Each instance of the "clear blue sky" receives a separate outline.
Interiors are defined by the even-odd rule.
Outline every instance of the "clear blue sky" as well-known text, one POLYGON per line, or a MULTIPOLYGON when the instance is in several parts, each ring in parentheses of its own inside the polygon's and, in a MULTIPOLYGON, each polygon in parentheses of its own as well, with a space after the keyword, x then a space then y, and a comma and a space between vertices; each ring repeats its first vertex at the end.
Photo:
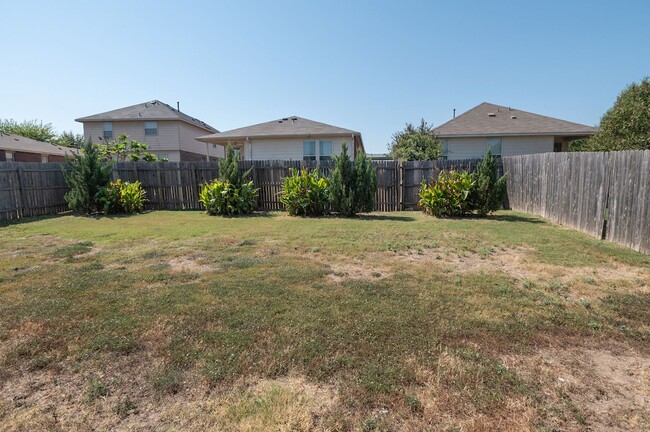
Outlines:
POLYGON ((157 98, 172 105, 180 100, 182 110, 224 131, 293 114, 361 131, 368 152, 384 152, 393 132, 422 117, 437 126, 451 118, 453 107, 459 114, 481 102, 487 101, 594 126, 625 86, 650 74, 650 1, 385 1, 250 1, 178 2, 150 1, 72 2, 0 0, 0 40, 4 41, 0 59, 0 118, 37 119, 52 123, 57 130, 83 131, 73 119, 157 98))

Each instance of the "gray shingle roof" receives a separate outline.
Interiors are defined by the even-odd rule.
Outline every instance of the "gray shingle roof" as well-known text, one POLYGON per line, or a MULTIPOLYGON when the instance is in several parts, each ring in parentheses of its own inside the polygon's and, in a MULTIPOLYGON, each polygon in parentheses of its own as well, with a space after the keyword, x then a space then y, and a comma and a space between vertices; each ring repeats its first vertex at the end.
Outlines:
POLYGON ((513 135, 591 135, 597 132, 597 128, 541 115, 484 102, 466 112, 436 128, 435 132, 439 137, 460 136, 513 135))
POLYGON ((151 121, 158 120, 162 121, 167 120, 181 120, 211 132, 218 132, 218 130, 204 122, 179 111, 172 107, 158 100, 152 101, 134 105, 76 119, 75 121, 81 122, 94 121, 114 121, 125 120, 123 121, 136 120, 151 121))
POLYGON ((6 150, 14 152, 20 152, 35 153, 53 155, 71 155, 77 152, 77 150, 31 139, 16 135, 9 135, 0 133, 0 150, 6 150))
POLYGON ((196 139, 207 142, 224 142, 231 140, 251 138, 311 137, 326 136, 346 136, 355 135, 362 136, 359 132, 326 124, 295 116, 291 116, 280 119, 205 136, 199 137, 196 139))

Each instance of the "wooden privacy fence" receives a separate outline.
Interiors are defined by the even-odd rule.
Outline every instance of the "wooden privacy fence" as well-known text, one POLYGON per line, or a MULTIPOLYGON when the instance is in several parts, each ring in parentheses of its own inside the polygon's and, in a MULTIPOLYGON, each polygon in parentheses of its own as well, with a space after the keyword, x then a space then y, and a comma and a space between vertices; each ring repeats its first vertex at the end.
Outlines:
MULTIPOLYGON (((67 210, 64 194, 68 190, 63 174, 66 164, 13 163, 0 162, 0 220, 54 214, 67 210)), ((141 181, 147 195, 146 209, 199 209, 198 194, 202 183, 218 177, 218 162, 185 162, 145 163, 118 162, 113 165, 112 179, 120 178, 124 181, 141 181)), ((412 162, 372 161, 377 171, 377 191, 375 203, 375 211, 395 211, 417 208, 419 190, 421 182, 436 178, 441 171, 452 169, 474 169, 480 160, 458 160, 452 161, 412 162)), ((279 198, 284 178, 288 176, 291 168, 306 166, 312 168, 316 166, 313 162, 295 161, 240 161, 240 172, 251 170, 250 177, 259 189, 258 208, 262 210, 279 210, 283 208, 279 198)), ((319 165, 319 171, 324 176, 330 176, 334 163, 330 161, 319 165)))
POLYGON ((505 157, 503 161, 504 172, 507 176, 508 202, 511 208, 515 210, 540 215, 554 222, 574 228, 599 238, 604 234, 606 239, 645 253, 650 253, 650 150, 644 151, 627 151, 603 153, 550 153, 505 157))

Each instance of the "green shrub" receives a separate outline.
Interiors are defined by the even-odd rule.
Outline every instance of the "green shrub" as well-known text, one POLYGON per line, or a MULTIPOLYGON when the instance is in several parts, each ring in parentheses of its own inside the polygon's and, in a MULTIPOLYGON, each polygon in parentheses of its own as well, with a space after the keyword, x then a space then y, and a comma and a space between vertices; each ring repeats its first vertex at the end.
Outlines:
POLYGON ((123 182, 119 179, 100 189, 97 195, 97 202, 103 212, 108 214, 113 213, 137 213, 143 211, 146 198, 146 193, 139 181, 133 182, 123 182))
POLYGON ((477 167, 476 171, 472 175, 474 179, 476 186, 472 192, 470 198, 472 205, 472 210, 475 210, 480 216, 484 216, 501 208, 506 190, 506 176, 498 177, 498 166, 496 158, 492 156, 488 147, 484 157, 477 167))
POLYGON ((338 156, 334 156, 335 167, 332 173, 330 185, 330 198, 333 212, 334 211, 347 216, 353 216, 360 212, 371 212, 374 208, 374 201, 376 190, 376 171, 363 152, 359 153, 355 161, 351 160, 347 152, 347 145, 344 143, 342 147, 342 152, 338 156))
POLYGON ((199 201, 203 204, 210 215, 224 215, 247 214, 252 213, 255 207, 259 190, 255 188, 252 181, 245 183, 238 187, 228 181, 214 180, 211 182, 205 182, 201 188, 199 201))
POLYGON ((313 216, 318 216, 323 214, 327 208, 329 201, 329 182, 327 178, 319 176, 318 168, 311 170, 307 168, 298 169, 290 168, 290 176, 285 178, 281 194, 280 200, 290 215, 313 216))
POLYGON ((472 203, 470 199, 470 195, 473 191, 476 184, 472 175, 466 172, 457 172, 452 170, 448 172, 441 172, 437 180, 430 185, 422 184, 419 196, 420 198, 419 204, 425 213, 438 217, 457 217, 466 215, 472 211, 472 203))
POLYGON ((103 161, 96 146, 89 140, 84 146, 80 153, 74 154, 72 158, 65 157, 70 170, 69 172, 64 170, 64 176, 67 184, 70 189, 65 195, 65 199, 70 209, 76 212, 83 213, 94 213, 100 209, 100 205, 97 200, 98 193, 100 189, 109 185, 112 168, 103 161))
POLYGON ((241 187, 245 179, 250 175, 251 169, 240 175, 239 166, 239 159, 237 153, 229 144, 226 148, 225 158, 219 161, 219 179, 223 182, 228 182, 238 188, 241 187))

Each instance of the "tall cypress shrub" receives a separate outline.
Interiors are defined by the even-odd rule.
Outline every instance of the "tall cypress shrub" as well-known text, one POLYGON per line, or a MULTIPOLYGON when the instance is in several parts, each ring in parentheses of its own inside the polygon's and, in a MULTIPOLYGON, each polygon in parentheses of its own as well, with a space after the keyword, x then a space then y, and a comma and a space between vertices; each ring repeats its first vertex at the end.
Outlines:
POLYGON ((99 149, 89 139, 78 154, 74 154, 72 158, 66 157, 66 161, 71 171, 68 172, 64 170, 64 176, 70 190, 65 195, 65 199, 70 209, 80 213, 92 213, 99 210, 99 204, 97 195, 100 189, 109 185, 111 175, 112 167, 103 161, 100 155, 99 149))
POLYGON ((347 145, 344 143, 342 147, 342 152, 338 155, 333 157, 336 164, 331 176, 330 191, 330 200, 333 211, 346 216, 353 216, 360 212, 369 212, 373 210, 374 206, 374 200, 376 189, 376 171, 364 153, 360 152, 355 161, 352 161, 347 151, 347 145))
POLYGON ((241 175, 239 171, 239 157, 233 148, 229 144, 226 148, 226 153, 224 159, 219 160, 219 181, 228 182, 238 188, 242 187, 243 180, 250 176, 251 168, 241 175))
POLYGON ((503 202, 506 190, 506 176, 498 177, 498 166, 496 158, 492 156, 489 147, 484 157, 478 165, 476 170, 473 174, 476 185, 471 198, 473 208, 480 216, 484 216, 501 208, 503 202))

